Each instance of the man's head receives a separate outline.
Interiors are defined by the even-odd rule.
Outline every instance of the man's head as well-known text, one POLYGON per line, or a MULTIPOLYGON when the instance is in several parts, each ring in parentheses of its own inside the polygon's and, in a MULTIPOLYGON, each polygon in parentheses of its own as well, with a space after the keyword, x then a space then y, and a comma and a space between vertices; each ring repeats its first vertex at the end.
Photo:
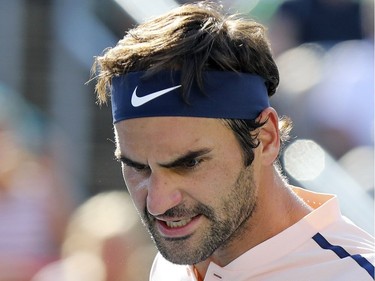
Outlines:
POLYGON ((263 25, 234 16, 224 16, 215 5, 204 2, 183 6, 130 30, 118 44, 96 60, 95 66, 99 69, 97 89, 99 103, 105 103, 110 88, 113 109, 118 159, 122 161, 124 178, 137 208, 162 253, 170 260, 177 263, 196 263, 205 259, 219 248, 229 247, 235 239, 243 239, 242 235, 249 226, 248 221, 256 210, 258 189, 263 176, 262 165, 272 165, 279 152, 280 139, 277 114, 268 104, 268 97, 274 94, 279 80, 277 68, 273 60, 263 25), (144 96, 138 94, 141 88, 147 89, 144 96), (181 248, 190 249, 181 252, 181 248))

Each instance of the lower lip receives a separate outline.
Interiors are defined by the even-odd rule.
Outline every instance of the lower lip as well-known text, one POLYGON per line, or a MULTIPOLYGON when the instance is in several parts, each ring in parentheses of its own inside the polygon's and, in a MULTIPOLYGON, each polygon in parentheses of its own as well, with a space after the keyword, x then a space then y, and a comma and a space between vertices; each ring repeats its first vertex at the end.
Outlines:
POLYGON ((167 226, 165 222, 158 220, 156 222, 157 227, 160 233, 163 237, 170 238, 178 238, 185 237, 192 234, 194 232, 198 225, 199 219, 202 217, 199 215, 194 217, 193 217, 191 221, 187 224, 181 227, 177 227, 173 228, 167 226))

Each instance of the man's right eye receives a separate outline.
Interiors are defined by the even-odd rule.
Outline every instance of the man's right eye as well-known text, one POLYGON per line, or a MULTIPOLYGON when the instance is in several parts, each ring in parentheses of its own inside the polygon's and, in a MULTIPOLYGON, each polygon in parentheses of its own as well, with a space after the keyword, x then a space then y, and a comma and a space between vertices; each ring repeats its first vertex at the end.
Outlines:
POLYGON ((123 163, 128 169, 132 169, 134 171, 138 173, 146 173, 150 171, 150 167, 147 165, 140 164, 136 163, 129 163, 123 162, 123 163))
POLYGON ((125 168, 135 170, 133 171, 140 172, 145 172, 150 170, 148 169, 150 169, 148 165, 146 165, 134 162, 126 158, 118 158, 119 162, 121 162, 124 166, 125 168))
POLYGON ((128 166, 132 168, 137 172, 145 172, 149 171, 149 167, 146 165, 131 165, 133 166, 128 166))

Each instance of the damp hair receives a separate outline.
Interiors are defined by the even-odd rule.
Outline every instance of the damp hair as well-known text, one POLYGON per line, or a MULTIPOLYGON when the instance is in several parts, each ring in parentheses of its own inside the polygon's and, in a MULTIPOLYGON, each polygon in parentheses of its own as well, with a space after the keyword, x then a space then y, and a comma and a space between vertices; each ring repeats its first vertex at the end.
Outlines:
MULTIPOLYGON (((273 58, 265 27, 261 24, 240 15, 227 14, 220 5, 214 2, 203 1, 192 4, 186 4, 172 10, 161 16, 154 18, 127 31, 122 39, 112 48, 107 48, 101 56, 96 57, 92 70, 94 77, 97 81, 95 89, 97 94, 97 100, 99 104, 106 103, 110 94, 111 81, 113 77, 136 71, 143 71, 150 76, 162 70, 181 70, 181 96, 188 103, 189 89, 195 80, 203 90, 203 72, 212 70, 240 72, 258 75, 263 78, 269 98, 275 94, 279 81, 279 71, 273 58)), ((228 119, 223 122, 232 129, 244 152, 244 163, 249 166, 254 158, 253 149, 258 146, 256 131, 263 125, 255 120, 236 120, 228 119)), ((287 121, 280 130, 281 139, 287 139, 291 126, 291 122, 287 121)))
POLYGON ((167 69, 174 70, 179 69, 182 73, 182 94, 186 100, 191 85, 195 79, 198 85, 202 85, 202 72, 209 70, 230 71, 256 74, 264 78, 269 97, 274 94, 279 82, 279 75, 277 67, 272 57, 269 41, 266 37, 265 27, 256 22, 237 15, 227 15, 218 4, 211 2, 200 2, 193 4, 183 5, 163 15, 150 20, 128 31, 115 47, 106 49, 102 56, 96 57, 93 67, 93 72, 97 81, 96 86, 97 99, 99 103, 107 102, 112 77, 136 71, 146 71, 148 75, 167 69))

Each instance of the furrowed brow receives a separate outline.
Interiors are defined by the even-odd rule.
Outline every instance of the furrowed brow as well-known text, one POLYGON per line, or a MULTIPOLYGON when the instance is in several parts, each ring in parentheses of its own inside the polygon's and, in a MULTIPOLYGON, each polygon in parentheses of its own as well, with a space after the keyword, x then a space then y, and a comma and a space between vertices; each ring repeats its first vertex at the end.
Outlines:
POLYGON ((211 152, 211 149, 206 148, 204 149, 203 149, 195 151, 190 151, 174 160, 168 163, 160 163, 159 165, 165 168, 174 168, 182 166, 184 164, 189 161, 205 155, 211 152))
POLYGON ((135 167, 135 168, 139 167, 143 167, 147 166, 147 165, 137 162, 126 157, 122 155, 117 158, 117 159, 126 165, 130 167, 135 167))

